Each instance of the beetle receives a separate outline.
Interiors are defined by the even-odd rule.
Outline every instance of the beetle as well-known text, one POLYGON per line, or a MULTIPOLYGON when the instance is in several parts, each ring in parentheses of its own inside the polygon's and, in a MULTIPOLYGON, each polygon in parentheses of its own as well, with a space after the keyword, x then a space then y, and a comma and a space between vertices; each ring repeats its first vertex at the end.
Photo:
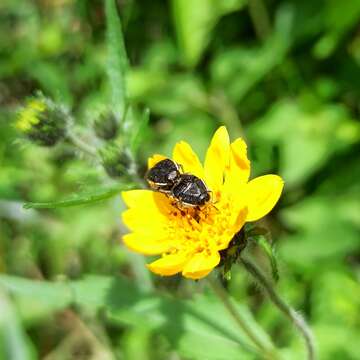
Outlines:
POLYGON ((188 174, 181 174, 180 179, 174 186, 171 190, 171 196, 176 199, 179 205, 183 207, 199 207, 204 205, 210 201, 210 191, 202 180, 194 175, 188 174))
POLYGON ((180 173, 181 166, 175 162, 170 159, 166 158, 158 162, 156 165, 149 169, 146 175, 146 179, 152 189, 168 194, 170 194, 174 186, 180 181, 181 177, 181 171, 180 173))
POLYGON ((152 189, 164 193, 177 202, 175 203, 181 207, 199 207, 205 205, 210 199, 210 191, 202 180, 198 177, 194 175, 186 173, 182 173, 182 166, 170 159, 167 158, 160 161, 155 165, 149 169, 146 175, 146 179, 152 189))

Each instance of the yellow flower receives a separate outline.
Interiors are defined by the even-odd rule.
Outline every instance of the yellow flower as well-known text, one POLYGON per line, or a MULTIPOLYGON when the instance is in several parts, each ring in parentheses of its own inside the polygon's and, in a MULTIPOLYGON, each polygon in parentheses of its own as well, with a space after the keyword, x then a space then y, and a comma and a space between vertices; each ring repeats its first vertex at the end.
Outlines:
POLYGON ((27 102, 26 108, 25 106, 19 113, 17 121, 15 125, 17 129, 25 133, 30 131, 34 125, 38 124, 40 121, 39 117, 41 113, 43 113, 46 109, 46 105, 44 101, 39 99, 32 99, 27 102))
POLYGON ((69 116, 65 108, 55 103, 50 99, 40 94, 28 100, 23 108, 19 112, 16 120, 15 127, 21 132, 30 140, 35 143, 42 146, 52 146, 65 138, 69 120, 69 116))
MULTIPOLYGON (((246 222, 256 221, 270 212, 277 202, 283 189, 283 181, 278 175, 269 175, 261 176, 249 181, 250 169, 250 162, 247 157, 247 147, 241 137, 230 143, 226 128, 222 126, 215 133, 208 149, 203 167, 189 144, 183 141, 176 144, 173 153, 173 160, 182 165, 185 172, 193 174, 204 180, 211 192, 212 202, 201 209, 178 209, 169 197, 161 193, 148 190, 136 190, 126 191, 122 193, 123 198, 129 209, 124 212, 122 216, 124 223, 132 232, 123 236, 123 240, 127 247, 134 251, 147 255, 162 255, 162 257, 147 265, 150 270, 158 275, 169 276, 181 272, 184 277, 194 279, 202 278, 220 263, 220 251, 227 248, 234 235, 239 231, 246 222)), ((148 162, 150 168, 165 157, 155 154, 148 162)))

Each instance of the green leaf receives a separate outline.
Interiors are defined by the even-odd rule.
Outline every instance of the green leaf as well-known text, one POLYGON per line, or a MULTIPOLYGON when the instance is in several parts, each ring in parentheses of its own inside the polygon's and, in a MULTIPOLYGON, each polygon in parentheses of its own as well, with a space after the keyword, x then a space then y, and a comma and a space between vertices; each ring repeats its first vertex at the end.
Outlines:
POLYGON ((121 119, 125 111, 127 99, 126 80, 126 76, 128 68, 128 60, 124 43, 121 22, 118 12, 116 2, 115 0, 106 0, 105 3, 106 21, 107 27, 107 45, 108 57, 107 72, 112 94, 112 104, 113 110, 117 115, 121 119))
POLYGON ((0 315, 0 359, 27 360, 36 359, 34 348, 31 345, 31 343, 22 327, 16 312, 10 301, 0 288, 0 306, 1 310, 0 315))
MULTIPOLYGON (((284 234, 280 240, 278 249, 280 255, 286 262, 298 267, 303 270, 314 271, 321 266, 324 272, 326 268, 333 269, 335 262, 341 263, 346 255, 350 254, 358 249, 359 243, 359 232, 358 228, 359 224, 359 193, 355 190, 341 197, 336 193, 338 189, 336 186, 333 196, 325 195, 321 196, 314 194, 303 201, 297 203, 283 210, 280 214, 281 219, 288 225, 290 229, 296 229, 296 233, 284 234)), ((355 169, 351 169, 353 175, 355 169)), ((346 189, 341 190, 345 193, 346 189)))
POLYGON ((264 117, 252 124, 248 130, 248 136, 252 139, 257 138, 257 141, 280 145, 280 174, 284 179, 288 189, 299 185, 321 168, 331 156, 342 151, 359 139, 359 124, 352 119, 346 107, 340 104, 334 104, 330 103, 310 108, 305 104, 298 101, 281 100, 271 107, 264 117), (282 124, 292 118, 286 127, 282 124))
POLYGON ((16 294, 16 302, 21 316, 26 322, 31 323, 39 319, 46 318, 53 313, 63 309, 71 304, 72 296, 70 289, 65 283, 51 283, 38 281, 34 281, 18 277, 6 275, 0 275, 0 288, 4 288, 11 294, 16 294))
POLYGON ((140 121, 137 127, 134 131, 132 135, 131 143, 130 144, 132 153, 135 155, 140 145, 146 134, 146 129, 147 129, 150 118, 150 111, 147 107, 144 111, 140 121))
POLYGON ((275 252, 273 247, 271 244, 271 236, 270 231, 264 228, 257 226, 253 226, 250 224, 246 226, 246 238, 251 241, 254 241, 265 253, 268 258, 271 268, 272 276, 275 281, 279 281, 279 274, 275 252))
POLYGON ((120 184, 110 188, 87 193, 75 194, 70 198, 58 201, 48 202, 38 202, 40 203, 32 202, 24 203, 23 207, 26 209, 36 208, 37 209, 43 208, 46 209, 68 207, 89 204, 97 202, 108 199, 117 195, 122 191, 130 189, 135 186, 131 184, 120 184))
POLYGON ((54 100, 68 105, 72 105, 73 101, 71 91, 69 85, 69 78, 67 70, 56 64, 39 61, 31 64, 26 68, 27 73, 33 78, 38 81, 44 91, 52 96, 54 100))
MULTIPOLYGON (((165 337, 174 349, 182 356, 186 358, 215 360, 238 359, 254 359, 254 350, 246 336, 238 328, 221 303, 212 296, 204 295, 199 295, 190 300, 182 300, 138 289, 134 284, 121 277, 89 276, 81 280, 56 283, 40 281, 27 280, 12 276, 0 275, 0 285, 4 286, 14 297, 20 306, 21 314, 26 314, 26 307, 29 301, 45 303, 52 305, 54 311, 58 311, 61 307, 65 308, 71 304, 86 308, 90 311, 104 310, 107 317, 114 325, 146 328, 165 337)), ((245 305, 235 304, 247 323, 265 342, 270 340, 258 325, 245 305)))
POLYGON ((173 15, 179 46, 182 52, 184 62, 189 66, 194 66, 198 62, 210 39, 210 35, 213 28, 221 17, 226 14, 240 9, 246 4, 247 0, 224 0, 217 2, 210 0, 199 0, 195 1, 181 0, 172 0, 173 15))
POLYGON ((267 256, 269 260, 271 266, 272 274, 274 280, 277 281, 279 280, 279 274, 276 257, 275 254, 274 249, 264 236, 259 236, 257 240, 257 244, 261 247, 267 256))
POLYGON ((225 51, 220 52, 211 65, 211 71, 214 82, 224 88, 232 100, 237 102, 241 101, 248 92, 277 66, 281 64, 287 53, 291 45, 292 40, 291 33, 293 22, 293 8, 285 6, 278 11, 276 18, 276 25, 273 33, 261 47, 251 48, 243 46, 239 46, 234 48, 229 48, 225 51))

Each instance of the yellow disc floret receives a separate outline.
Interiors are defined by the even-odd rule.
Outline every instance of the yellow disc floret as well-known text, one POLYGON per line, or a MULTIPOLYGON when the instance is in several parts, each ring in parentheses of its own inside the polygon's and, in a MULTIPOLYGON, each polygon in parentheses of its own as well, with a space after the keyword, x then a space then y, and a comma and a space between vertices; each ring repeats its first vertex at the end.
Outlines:
POLYGON ((63 106, 59 105, 41 94, 37 94, 36 96, 28 100, 23 108, 19 111, 15 126, 23 134, 31 141, 42 146, 53 146, 66 137, 67 130, 69 119, 69 115, 67 111, 63 106))
POLYGON ((30 131, 34 125, 38 124, 40 121, 39 115, 46 110, 46 105, 44 100, 40 99, 32 99, 27 102, 25 107, 20 111, 15 125, 17 129, 25 133, 30 131))

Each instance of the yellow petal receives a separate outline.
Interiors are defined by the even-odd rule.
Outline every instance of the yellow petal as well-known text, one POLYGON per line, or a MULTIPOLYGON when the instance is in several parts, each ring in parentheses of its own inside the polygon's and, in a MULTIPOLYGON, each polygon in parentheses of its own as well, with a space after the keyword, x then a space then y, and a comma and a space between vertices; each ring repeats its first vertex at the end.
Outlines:
POLYGON ((230 163, 225 175, 225 190, 229 193, 237 191, 240 183, 247 183, 250 175, 250 162, 247 156, 247 146, 243 139, 239 138, 230 144, 230 163))
POLYGON ((236 207, 233 211, 234 214, 231 214, 231 219, 230 217, 229 222, 228 231, 224 233, 224 234, 221 239, 221 242, 218 243, 216 247, 217 250, 223 250, 228 248, 230 242, 233 238, 236 233, 239 232, 244 225, 246 221, 247 211, 247 207, 245 206, 241 208, 240 209, 236 207))
POLYGON ((246 221, 254 221, 260 219, 271 211, 279 199, 284 185, 284 183, 280 176, 274 175, 265 175, 256 178, 252 180, 246 185, 244 194, 246 203, 248 207, 248 211, 246 221))
POLYGON ((233 225, 234 233, 236 233, 240 230, 247 220, 248 211, 248 207, 244 207, 239 210, 238 212, 235 221, 233 225))
POLYGON ((132 231, 141 231, 148 230, 159 231, 167 226, 169 219, 168 214, 171 210, 171 205, 168 198, 163 194, 158 193, 148 190, 131 190, 122 192, 122 197, 125 203, 130 208, 122 213, 122 219, 125 225, 132 231))
POLYGON ((163 253, 169 251, 171 244, 166 241, 166 237, 164 238, 159 237, 159 235, 155 233, 153 234, 131 233, 123 236, 123 241, 128 248, 136 252, 146 255, 155 255, 163 253))
POLYGON ((123 191, 121 194, 124 201, 126 205, 130 208, 140 206, 140 204, 144 204, 144 206, 148 206, 150 204, 154 204, 154 198, 153 196, 154 192, 150 190, 146 190, 138 189, 139 190, 135 190, 123 191))
POLYGON ((215 133, 213 137, 209 147, 206 155, 204 167, 205 177, 205 181, 208 187, 214 192, 215 192, 214 197, 216 200, 216 192, 219 191, 223 183, 225 169, 228 167, 229 163, 230 145, 228 132, 224 126, 221 126, 215 133))
POLYGON ((162 160, 166 159, 167 157, 164 156, 160 154, 155 154, 149 158, 148 159, 148 169, 152 168, 154 166, 159 162, 162 160))
POLYGON ((199 160, 199 159, 191 147, 188 143, 184 141, 179 141, 175 146, 173 152, 173 158, 175 162, 182 165, 184 171, 192 174, 204 179, 204 173, 202 165, 199 160))
POLYGON ((149 232, 164 232, 168 224, 168 219, 164 216, 157 212, 154 212, 151 218, 146 211, 139 211, 136 209, 130 209, 123 212, 122 215, 122 220, 123 222, 129 230, 136 232, 147 230, 149 232))
POLYGON ((196 279, 200 279, 208 274, 218 265, 220 261, 220 257, 219 252, 215 250, 208 254, 204 251, 196 254, 187 262, 182 272, 182 275, 187 278, 196 279))
POLYGON ((180 253, 178 254, 167 255, 147 265, 150 271, 154 272, 156 274, 164 276, 170 276, 175 274, 181 272, 184 266, 188 259, 185 254, 180 253))
POLYGON ((124 201, 126 205, 130 208, 136 208, 145 212, 149 214, 153 214, 153 211, 161 212, 163 215, 167 215, 174 210, 171 199, 164 194, 150 190, 145 190, 140 189, 136 190, 123 191, 121 194, 124 201))

